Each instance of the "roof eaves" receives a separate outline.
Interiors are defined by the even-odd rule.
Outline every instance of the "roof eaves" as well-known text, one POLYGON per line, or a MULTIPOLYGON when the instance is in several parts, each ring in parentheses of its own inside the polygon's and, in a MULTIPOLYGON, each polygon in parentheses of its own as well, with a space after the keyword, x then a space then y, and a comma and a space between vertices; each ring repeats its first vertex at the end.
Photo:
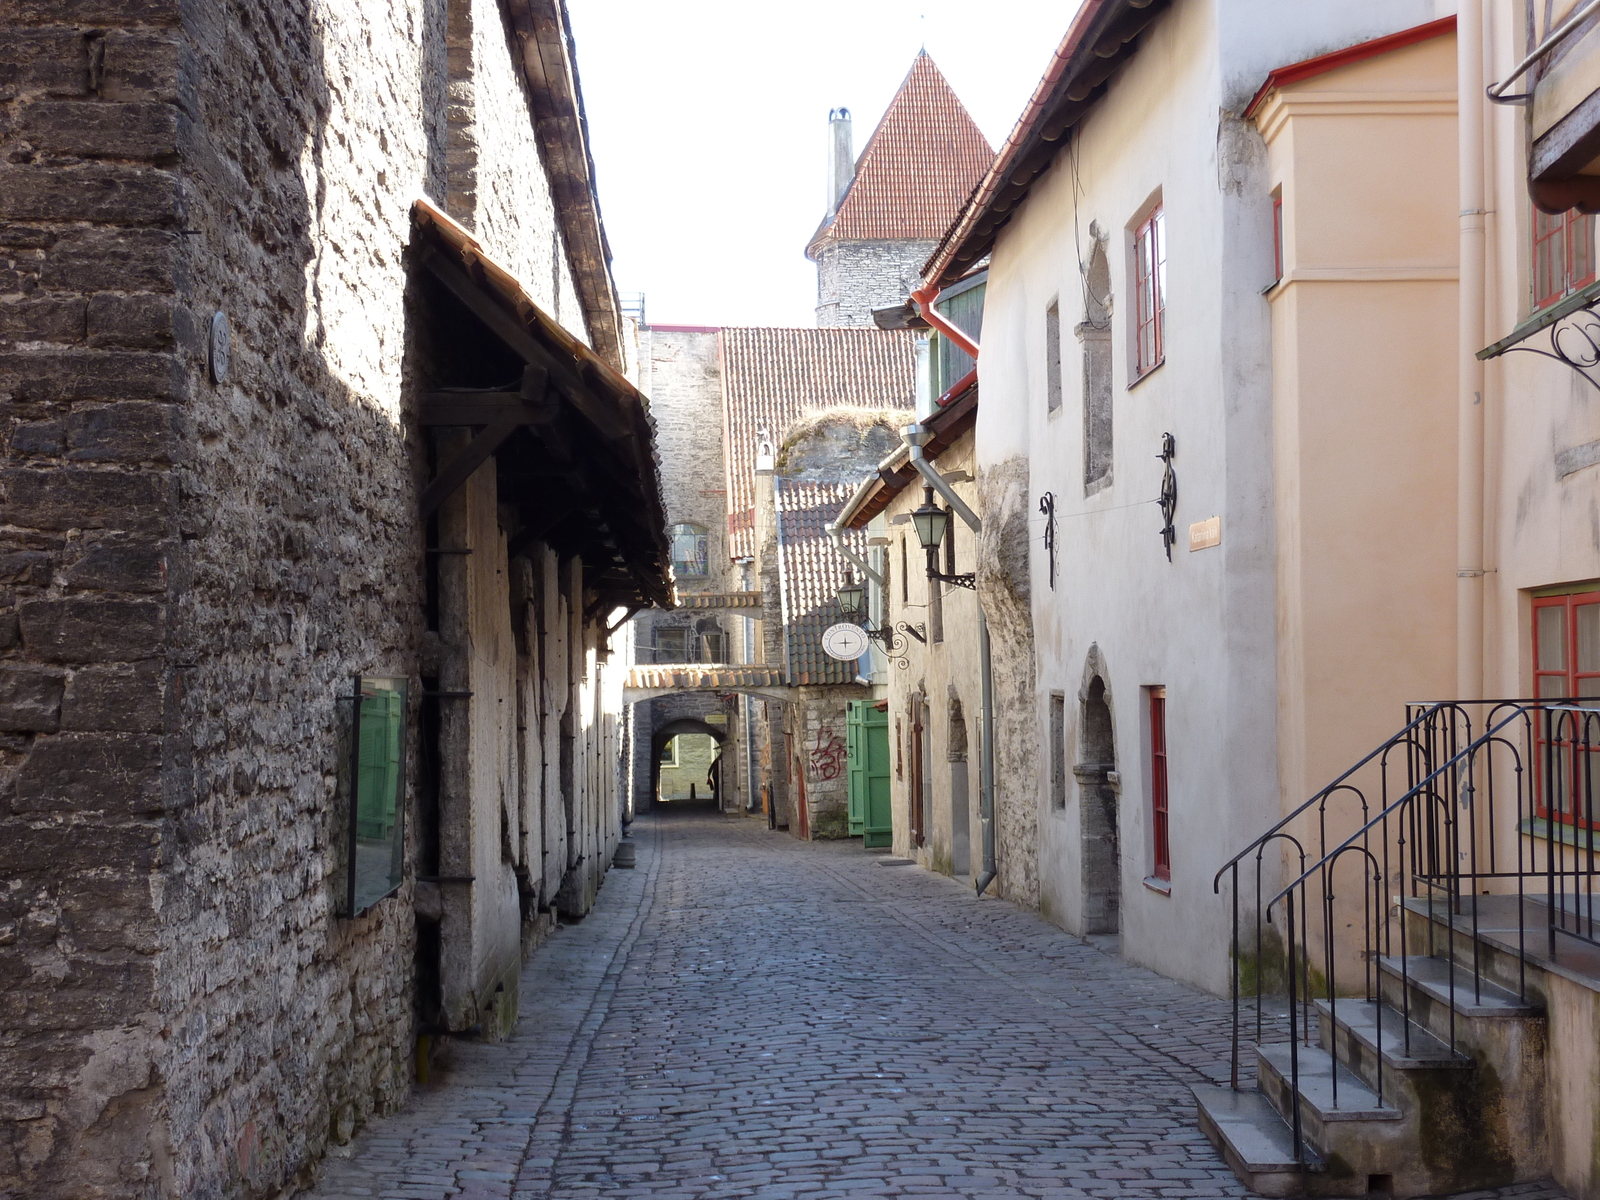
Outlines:
POLYGON ((565 0, 502 0, 521 52, 519 65, 528 88, 535 128, 545 161, 563 241, 591 342, 607 364, 620 371, 625 369, 620 308, 611 271, 611 253, 602 220, 595 180, 595 169, 565 0))
POLYGON ((1454 32, 1456 28, 1456 16, 1449 16, 1309 59, 1277 68, 1270 72, 1242 114, 1245 120, 1252 118, 1271 92, 1284 86, 1399 49, 1454 32))
POLYGON ((947 284, 969 270, 993 245, 995 235, 1065 143, 1060 139, 1097 101, 1111 75, 1136 52, 1135 39, 1171 0, 1085 0, 1052 58, 1021 117, 969 201, 925 265, 922 276, 930 283, 947 284))
POLYGON ((521 331, 509 336, 528 337, 531 352, 545 355, 560 388, 574 403, 580 395, 593 413, 615 432, 602 440, 624 469, 637 473, 644 501, 643 510, 619 506, 614 516, 630 524, 638 536, 627 564, 637 583, 639 600, 665 608, 674 607, 674 590, 666 564, 671 561, 653 427, 645 398, 631 382, 601 359, 591 347, 564 328, 530 298, 517 277, 486 255, 472 233, 425 200, 415 200, 411 210, 416 232, 425 238, 423 261, 434 255, 451 264, 465 287, 484 292, 505 313, 509 327, 521 331))
MULTIPOLYGON (((903 445, 880 463, 876 475, 866 479, 847 502, 834 522, 839 529, 861 529, 890 505, 896 496, 917 480, 918 472, 910 464, 903 445)), ((979 392, 975 370, 967 375, 941 399, 942 406, 922 422, 935 436, 924 446, 924 455, 933 462, 975 423, 979 392)))

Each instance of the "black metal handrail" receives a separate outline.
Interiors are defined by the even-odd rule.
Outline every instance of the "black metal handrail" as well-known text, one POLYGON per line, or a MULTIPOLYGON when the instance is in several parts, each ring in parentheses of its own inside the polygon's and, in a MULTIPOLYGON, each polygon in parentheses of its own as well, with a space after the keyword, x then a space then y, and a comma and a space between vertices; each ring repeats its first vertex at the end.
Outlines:
MULTIPOLYGON (((1481 1001, 1485 968, 1480 921, 1480 895, 1515 896, 1519 999, 1527 999, 1529 879, 1542 879, 1548 935, 1544 947, 1553 959, 1558 933, 1598 944, 1594 880, 1600 873, 1600 841, 1594 826, 1594 778, 1600 750, 1600 710, 1572 700, 1508 700, 1410 705, 1405 727, 1224 864, 1213 885, 1231 872, 1233 897, 1233 1086, 1237 1089, 1240 1048, 1240 865, 1254 849, 1256 865, 1256 1042, 1264 1041, 1262 931, 1279 905, 1283 909, 1292 1127, 1297 1160, 1305 1162, 1299 1092, 1299 1045, 1311 1039, 1313 886, 1329 1020, 1337 1038, 1341 933, 1360 926, 1363 988, 1375 1019, 1375 1093, 1383 1103, 1383 972, 1398 976, 1402 1052, 1411 1053, 1411 968, 1406 913, 1425 896, 1429 956, 1437 951, 1436 903, 1445 903, 1445 986, 1449 1003, 1448 1050, 1459 1057, 1455 1018, 1458 970, 1481 1001), (1292 879, 1262 905, 1262 866, 1267 847, 1280 839, 1299 852, 1292 879), (1361 861, 1358 915, 1341 905, 1334 883, 1347 856, 1361 861), (1358 827, 1329 844, 1330 801, 1358 803, 1358 827), (1313 859, 1289 827, 1317 809, 1317 851, 1313 859), (1465 915, 1471 962, 1457 962, 1457 925, 1465 915), (1507 788, 1515 807, 1506 812, 1507 788), (1362 774, 1376 772, 1375 787, 1362 774)), ((1338 1105, 1337 1054, 1333 1055, 1332 1103, 1338 1105)))

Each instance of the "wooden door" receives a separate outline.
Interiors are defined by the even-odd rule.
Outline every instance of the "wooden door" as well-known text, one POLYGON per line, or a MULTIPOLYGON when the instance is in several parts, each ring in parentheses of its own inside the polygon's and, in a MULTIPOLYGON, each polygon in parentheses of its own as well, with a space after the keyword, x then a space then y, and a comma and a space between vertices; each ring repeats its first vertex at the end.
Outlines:
POLYGON ((923 705, 918 701, 914 701, 912 707, 910 758, 910 824, 912 845, 919 848, 925 844, 924 796, 925 792, 923 705))

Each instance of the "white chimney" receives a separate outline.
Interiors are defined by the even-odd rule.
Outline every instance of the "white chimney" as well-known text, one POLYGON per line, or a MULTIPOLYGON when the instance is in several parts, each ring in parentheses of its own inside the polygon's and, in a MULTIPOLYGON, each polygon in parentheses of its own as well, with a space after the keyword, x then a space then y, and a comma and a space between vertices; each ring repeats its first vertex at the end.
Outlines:
POLYGON ((829 120, 830 151, 829 156, 827 205, 830 218, 836 212, 854 177, 854 158, 851 114, 847 108, 830 109, 829 120))

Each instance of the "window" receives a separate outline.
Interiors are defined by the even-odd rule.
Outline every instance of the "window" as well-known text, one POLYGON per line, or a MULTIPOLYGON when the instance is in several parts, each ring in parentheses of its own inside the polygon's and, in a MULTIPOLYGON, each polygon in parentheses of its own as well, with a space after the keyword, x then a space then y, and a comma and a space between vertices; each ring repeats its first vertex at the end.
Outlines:
POLYGON ((692 523, 681 523, 672 526, 669 532, 671 541, 672 563, 675 575, 680 578, 701 578, 708 575, 708 548, 706 528, 692 523))
POLYGON ((1135 272, 1135 375, 1141 377, 1164 362, 1164 324, 1166 279, 1164 209, 1158 205, 1144 221, 1137 226, 1134 237, 1135 272))
POLYGON ((1062 406, 1062 393, 1061 337, 1059 300, 1052 300, 1046 311, 1045 321, 1046 387, 1048 411, 1053 413, 1062 406))
POLYGON ((341 730, 341 762, 337 778, 340 795, 349 808, 345 834, 342 892, 339 915, 356 918, 398 889, 403 879, 404 818, 404 752, 407 682, 404 678, 356 677, 350 696, 340 697, 340 709, 348 708, 349 724, 341 730))
POLYGON ((1283 209, 1281 189, 1272 192, 1274 239, 1274 285, 1283 279, 1284 272, 1284 238, 1283 209))
POLYGON ((1574 211, 1553 215, 1534 210, 1532 277, 1535 309, 1544 308, 1596 280, 1596 270, 1593 218, 1574 211))
POLYGON ((903 533, 900 538, 900 559, 901 565, 900 580, 901 602, 905 606, 908 602, 908 566, 907 547, 905 535, 903 533))
POLYGON ((1098 493, 1111 485, 1113 423, 1112 400, 1112 356, 1110 306, 1110 272, 1105 239, 1096 235, 1088 267, 1084 277, 1084 315, 1076 331, 1082 346, 1083 477, 1086 496, 1098 493))
MULTIPOLYGON (((1600 590, 1592 590, 1535 598, 1533 606, 1534 695, 1540 699, 1600 699, 1600 590)), ((1539 815, 1555 818, 1568 824, 1575 821, 1575 809, 1585 810, 1584 822, 1594 824, 1590 802, 1582 801, 1574 806, 1574 795, 1587 796, 1600 775, 1600 746, 1596 746, 1594 725, 1579 718, 1552 714, 1553 729, 1541 722, 1537 730, 1541 765, 1535 781, 1539 815)))
POLYGON ((675 768, 679 765, 678 756, 678 741, 677 736, 669 739, 662 745, 659 756, 659 765, 663 767, 675 768))
POLYGON ((720 630, 714 628, 699 634, 701 655, 700 661, 710 663, 723 663, 727 661, 725 654, 725 634, 720 630))
MULTIPOLYGON (((986 290, 986 272, 955 284, 941 293, 934 303, 937 311, 952 324, 975 340, 980 340, 986 290)), ((940 397, 976 367, 976 360, 942 335, 936 333, 930 340, 933 394, 940 397)))
POLYGON ((681 628, 656 628, 655 633, 655 662, 660 663, 683 663, 691 661, 689 651, 692 644, 692 633, 689 629, 681 628))
POLYGON ((1050 791, 1051 808, 1055 810, 1064 810, 1066 805, 1065 726, 1065 696, 1061 693, 1052 693, 1050 697, 1049 735, 1050 791))
POLYGON ((1150 787, 1153 843, 1153 877, 1162 881, 1170 881, 1170 849, 1168 767, 1164 687, 1148 688, 1149 708, 1150 787))

